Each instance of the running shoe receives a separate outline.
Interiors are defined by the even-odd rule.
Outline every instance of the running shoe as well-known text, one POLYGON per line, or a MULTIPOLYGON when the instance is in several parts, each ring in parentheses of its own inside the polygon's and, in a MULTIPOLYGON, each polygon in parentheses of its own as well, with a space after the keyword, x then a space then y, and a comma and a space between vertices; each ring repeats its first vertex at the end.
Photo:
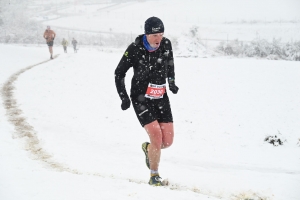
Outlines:
POLYGON ((161 177, 157 174, 153 175, 150 177, 149 183, 148 181, 149 185, 158 186, 162 186, 161 177))
POLYGON ((145 142, 142 144, 142 150, 144 151, 146 159, 145 157, 145 160, 146 164, 149 169, 150 169, 150 164, 148 154, 148 150, 147 152, 148 145, 151 143, 145 142))

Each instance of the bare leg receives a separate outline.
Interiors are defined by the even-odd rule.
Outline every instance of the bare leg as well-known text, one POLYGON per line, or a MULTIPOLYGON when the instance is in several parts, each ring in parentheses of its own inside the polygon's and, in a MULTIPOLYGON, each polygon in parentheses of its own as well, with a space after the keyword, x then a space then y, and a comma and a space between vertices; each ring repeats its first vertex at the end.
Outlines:
POLYGON ((161 150, 162 148, 166 148, 172 145, 173 141, 174 134, 173 127, 173 123, 159 123, 155 121, 151 123, 144 126, 144 127, 148 134, 150 139, 150 145, 148 145, 148 155, 150 163, 150 169, 153 170, 158 171, 159 163, 160 162, 161 150))
POLYGON ((53 53, 53 49, 52 46, 49 46, 49 51, 52 57, 53 53))
POLYGON ((167 148, 172 145, 174 137, 174 132, 173 123, 160 123, 160 125, 162 132, 162 144, 161 148, 163 149, 167 148))

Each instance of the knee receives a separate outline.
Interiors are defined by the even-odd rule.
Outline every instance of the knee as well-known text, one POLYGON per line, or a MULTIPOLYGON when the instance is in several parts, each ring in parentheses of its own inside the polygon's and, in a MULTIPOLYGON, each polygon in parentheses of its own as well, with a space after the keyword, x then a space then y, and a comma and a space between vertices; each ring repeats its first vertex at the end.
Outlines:
POLYGON ((163 140, 162 144, 161 148, 164 149, 170 147, 173 143, 173 139, 168 139, 170 140, 164 141, 163 140))

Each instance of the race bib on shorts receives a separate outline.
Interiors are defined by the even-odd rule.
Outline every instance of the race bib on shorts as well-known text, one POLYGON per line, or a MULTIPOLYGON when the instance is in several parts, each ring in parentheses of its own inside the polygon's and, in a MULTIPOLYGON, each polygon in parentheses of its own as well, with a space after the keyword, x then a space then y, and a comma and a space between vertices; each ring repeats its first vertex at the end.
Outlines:
POLYGON ((149 83, 148 86, 145 96, 146 98, 155 99, 163 98, 163 96, 166 90, 166 84, 160 85, 149 83))

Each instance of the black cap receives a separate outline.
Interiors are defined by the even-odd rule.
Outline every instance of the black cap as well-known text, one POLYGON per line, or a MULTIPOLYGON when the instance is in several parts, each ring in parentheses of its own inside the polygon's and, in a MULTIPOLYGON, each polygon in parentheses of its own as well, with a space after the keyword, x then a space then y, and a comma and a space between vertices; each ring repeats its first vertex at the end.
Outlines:
POLYGON ((155 17, 152 17, 148 18, 145 22, 145 34, 150 34, 163 33, 164 31, 164 25, 163 23, 159 18, 155 17))

